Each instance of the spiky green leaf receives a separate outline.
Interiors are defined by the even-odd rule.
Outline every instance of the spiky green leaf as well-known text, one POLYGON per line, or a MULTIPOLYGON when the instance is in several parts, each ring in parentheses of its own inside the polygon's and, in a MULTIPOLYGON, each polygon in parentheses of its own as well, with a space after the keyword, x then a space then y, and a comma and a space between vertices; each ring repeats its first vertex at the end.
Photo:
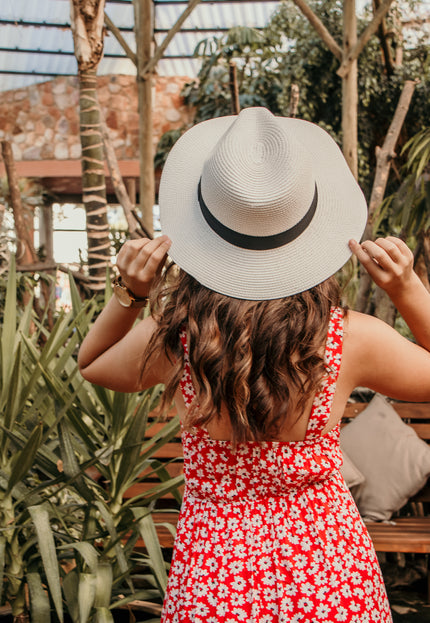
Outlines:
POLYGON ((61 588, 59 568, 56 551, 54 538, 50 523, 48 511, 44 505, 39 505, 28 508, 36 531, 39 548, 52 600, 56 609, 57 615, 61 622, 63 621, 63 612, 61 588))

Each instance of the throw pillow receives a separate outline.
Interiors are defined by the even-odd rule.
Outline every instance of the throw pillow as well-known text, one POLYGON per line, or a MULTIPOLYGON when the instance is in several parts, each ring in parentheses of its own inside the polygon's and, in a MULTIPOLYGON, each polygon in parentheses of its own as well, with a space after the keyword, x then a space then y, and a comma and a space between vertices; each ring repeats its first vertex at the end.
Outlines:
POLYGON ((343 463, 340 469, 342 475, 347 485, 351 490, 355 487, 361 484, 365 481, 364 475, 360 472, 344 449, 342 449, 343 463))
POLYGON ((389 520, 394 512, 398 510, 416 493, 424 486, 430 474, 430 447, 420 439, 413 429, 402 421, 395 410, 383 396, 376 394, 363 412, 341 429, 341 447, 349 456, 354 464, 364 476, 365 480, 354 489, 354 497, 361 515, 367 520, 389 520))

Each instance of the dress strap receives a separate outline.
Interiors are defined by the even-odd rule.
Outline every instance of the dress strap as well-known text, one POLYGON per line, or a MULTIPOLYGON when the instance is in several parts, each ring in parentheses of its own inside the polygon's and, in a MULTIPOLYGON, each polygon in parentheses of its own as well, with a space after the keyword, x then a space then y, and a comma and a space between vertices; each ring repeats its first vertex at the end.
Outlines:
POLYGON ((191 374, 191 370, 189 358, 189 352, 187 340, 187 333, 184 327, 180 333, 180 339, 182 343, 184 352, 184 368, 182 377, 180 382, 180 386, 184 400, 187 407, 189 407, 196 395, 192 380, 191 374))
POLYGON ((330 312, 330 317, 327 334, 327 339, 325 348, 324 361, 327 373, 322 380, 321 387, 315 396, 310 415, 305 439, 315 438, 320 436, 330 417, 332 404, 341 363, 343 339, 343 327, 344 313, 342 308, 338 307, 333 307, 330 312))

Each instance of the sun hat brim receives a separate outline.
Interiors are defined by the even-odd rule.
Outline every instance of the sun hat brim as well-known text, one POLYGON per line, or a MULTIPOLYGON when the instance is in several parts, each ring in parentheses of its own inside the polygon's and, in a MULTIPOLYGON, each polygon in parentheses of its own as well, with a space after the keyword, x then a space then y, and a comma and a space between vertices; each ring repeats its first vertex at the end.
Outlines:
POLYGON ((363 194, 336 143, 323 129, 313 123, 293 118, 275 117, 277 125, 285 131, 293 133, 295 138, 309 154, 318 191, 318 205, 311 223, 296 239, 280 247, 263 251, 241 248, 229 243, 214 232, 203 217, 199 204, 197 190, 205 162, 218 142, 238 116, 228 116, 213 119, 197 124, 185 133, 172 148, 163 170, 159 192, 161 230, 173 240, 169 253, 173 261, 203 285, 222 294, 236 298, 252 300, 266 300, 286 297, 309 289, 336 273, 351 257, 348 240, 361 238, 367 221, 367 205, 363 194))

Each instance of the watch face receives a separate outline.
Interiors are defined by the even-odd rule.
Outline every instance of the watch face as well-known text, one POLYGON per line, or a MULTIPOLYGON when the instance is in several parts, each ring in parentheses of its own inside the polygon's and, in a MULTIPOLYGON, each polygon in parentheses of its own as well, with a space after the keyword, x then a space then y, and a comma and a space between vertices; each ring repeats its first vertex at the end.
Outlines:
POLYGON ((117 298, 121 305, 125 307, 130 307, 132 303, 132 300, 126 289, 118 284, 115 284, 114 288, 114 292, 117 298))

